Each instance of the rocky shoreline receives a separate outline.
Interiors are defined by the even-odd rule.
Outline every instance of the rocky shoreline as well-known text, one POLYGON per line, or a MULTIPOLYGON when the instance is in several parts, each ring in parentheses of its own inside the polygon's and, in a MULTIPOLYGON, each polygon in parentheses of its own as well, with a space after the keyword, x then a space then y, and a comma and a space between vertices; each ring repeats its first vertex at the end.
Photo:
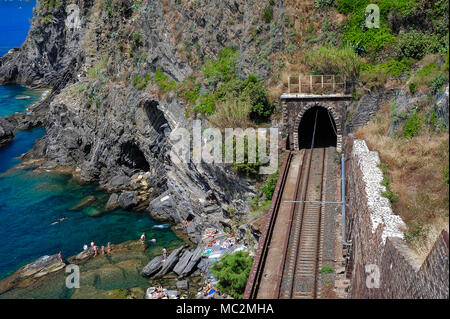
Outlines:
MULTIPOLYGON (((218 283, 209 270, 214 261, 218 260, 221 256, 243 250, 247 250, 246 246, 238 242, 234 242, 234 238, 224 233, 220 233, 211 228, 203 237, 202 242, 195 248, 187 242, 181 246, 171 250, 165 261, 162 255, 157 255, 148 262, 144 262, 146 258, 145 252, 149 249, 155 254, 154 249, 147 244, 143 245, 140 241, 129 241, 121 244, 111 245, 111 250, 95 256, 93 248, 85 250, 61 262, 57 254, 48 256, 43 256, 33 262, 22 267, 13 274, 0 281, 0 298, 9 298, 21 293, 26 297, 28 293, 48 284, 56 284, 60 286, 64 283, 66 278, 65 269, 68 265, 78 265, 89 269, 90 265, 102 259, 109 259, 109 263, 99 268, 97 277, 108 276, 109 271, 116 266, 110 261, 119 256, 124 259, 120 264, 129 266, 143 278, 148 278, 148 288, 129 287, 118 289, 113 289, 103 296, 107 298, 142 298, 153 299, 152 294, 156 286, 163 286, 168 292, 165 298, 175 299, 180 298, 203 298, 207 297, 200 291, 209 283, 214 286, 218 283), (140 254, 140 261, 136 263, 136 254, 140 254), (225 248, 220 248, 231 242, 235 243, 225 248)), ((78 293, 76 287, 71 297, 83 296, 86 291, 95 291, 88 286, 90 271, 80 273, 81 286, 78 293)), ((217 293, 211 298, 230 298, 225 294, 217 293)))

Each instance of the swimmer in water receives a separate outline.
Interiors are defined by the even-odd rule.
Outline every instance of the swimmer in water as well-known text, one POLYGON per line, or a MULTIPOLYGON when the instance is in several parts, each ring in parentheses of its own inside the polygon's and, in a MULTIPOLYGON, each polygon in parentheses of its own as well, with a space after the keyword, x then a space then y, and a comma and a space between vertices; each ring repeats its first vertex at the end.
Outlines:
POLYGON ((68 218, 65 216, 52 223, 50 224, 53 225, 60 223, 60 222, 65 220, 66 219, 68 218))

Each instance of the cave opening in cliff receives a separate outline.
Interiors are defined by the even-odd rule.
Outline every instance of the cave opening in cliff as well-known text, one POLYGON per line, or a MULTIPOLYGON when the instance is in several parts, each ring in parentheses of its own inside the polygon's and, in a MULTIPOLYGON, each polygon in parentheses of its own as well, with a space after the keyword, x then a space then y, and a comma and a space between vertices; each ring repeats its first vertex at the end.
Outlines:
POLYGON ((151 100, 150 101, 146 101, 144 105, 144 109, 150 124, 153 129, 159 134, 165 133, 164 132, 165 128, 169 128, 170 129, 167 121, 165 117, 163 112, 157 107, 159 102, 151 100))
POLYGON ((118 160, 118 164, 127 167, 131 169, 135 169, 143 171, 149 171, 149 164, 146 159, 143 152, 139 148, 134 142, 125 142, 120 146, 121 152, 120 156, 118 160))
POLYGON ((337 142, 336 125, 332 114, 325 108, 319 106, 315 106, 307 110, 304 114, 301 120, 298 133, 299 135, 299 149, 310 148, 315 130, 314 143, 314 147, 328 147, 332 146, 336 147, 337 142))

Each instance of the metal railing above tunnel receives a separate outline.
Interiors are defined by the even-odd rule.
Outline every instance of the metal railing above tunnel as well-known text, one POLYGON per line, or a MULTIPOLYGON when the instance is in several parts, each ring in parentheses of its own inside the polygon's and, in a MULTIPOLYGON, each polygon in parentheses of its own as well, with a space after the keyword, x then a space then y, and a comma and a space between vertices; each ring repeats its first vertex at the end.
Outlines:
POLYGON ((335 97, 351 96, 349 93, 350 86, 345 76, 346 75, 296 75, 294 76, 289 76, 287 82, 287 92, 282 95, 282 97, 330 97, 337 96, 335 97))

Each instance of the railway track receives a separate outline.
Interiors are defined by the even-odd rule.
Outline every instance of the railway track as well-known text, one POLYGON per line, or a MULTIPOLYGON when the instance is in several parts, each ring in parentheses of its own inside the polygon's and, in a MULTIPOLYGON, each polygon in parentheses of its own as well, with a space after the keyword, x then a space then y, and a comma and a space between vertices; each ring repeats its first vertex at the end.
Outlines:
POLYGON ((322 218, 324 207, 321 203, 330 200, 326 197, 327 171, 327 158, 334 155, 334 148, 312 148, 293 152, 288 152, 283 165, 266 222, 266 226, 260 239, 259 248, 245 292, 244 298, 257 299, 292 299, 315 298, 320 297, 319 271, 322 266, 323 231, 324 227, 322 218))

